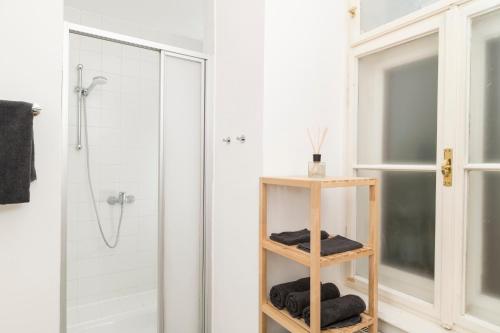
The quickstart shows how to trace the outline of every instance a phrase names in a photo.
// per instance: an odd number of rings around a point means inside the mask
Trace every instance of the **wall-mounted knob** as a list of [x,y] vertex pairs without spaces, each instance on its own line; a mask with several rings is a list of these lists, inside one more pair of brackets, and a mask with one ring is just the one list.
[[223,142],[227,144],[230,144],[231,142],[231,138],[230,137],[226,137],[222,139]]
[[236,137],[236,140],[240,142],[241,143],[245,143],[246,141],[246,137],[243,133],[242,135]]

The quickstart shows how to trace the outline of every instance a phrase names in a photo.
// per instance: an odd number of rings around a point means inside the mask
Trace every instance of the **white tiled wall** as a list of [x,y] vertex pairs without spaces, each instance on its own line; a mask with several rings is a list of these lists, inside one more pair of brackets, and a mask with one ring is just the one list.
[[170,33],[133,22],[92,12],[69,6],[65,6],[65,20],[72,23],[80,24],[117,33],[167,44],[170,45],[197,51],[203,51],[203,42],[204,41]]
[[[89,320],[95,320],[106,314],[105,307],[112,299],[130,300],[126,296],[154,290],[157,284],[157,221],[159,109],[159,90],[160,56],[158,52],[82,36],[71,34],[70,38],[69,135],[68,157],[67,282],[68,320],[70,325]],[[94,76],[101,75],[108,77],[107,84],[96,87],[87,99],[92,177],[100,214],[108,239],[114,239],[120,212],[119,205],[111,206],[106,202],[107,197],[122,191],[135,196],[136,201],[125,206],[120,244],[114,249],[108,249],[101,239],[91,201],[86,171],[85,152],[75,150],[77,97],[73,90],[77,83],[76,65],[80,63],[84,65],[84,87],[88,86]]]

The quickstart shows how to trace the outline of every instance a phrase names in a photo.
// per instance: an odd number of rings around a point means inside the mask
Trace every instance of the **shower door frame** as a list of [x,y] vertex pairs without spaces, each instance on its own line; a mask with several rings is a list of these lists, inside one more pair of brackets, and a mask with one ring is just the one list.
[[68,165],[67,161],[68,137],[69,74],[70,68],[69,39],[71,33],[157,51],[160,57],[159,145],[158,200],[158,284],[157,293],[158,333],[166,333],[164,321],[165,316],[164,245],[164,217],[165,209],[164,204],[165,194],[164,186],[165,182],[164,175],[164,140],[165,60],[167,56],[176,57],[200,63],[201,67],[201,105],[203,125],[202,132],[202,187],[201,191],[202,203],[202,247],[200,255],[202,260],[201,266],[202,278],[200,282],[202,293],[200,308],[201,332],[205,333],[210,332],[210,268],[211,241],[210,234],[211,227],[210,210],[212,199],[210,194],[212,181],[211,170],[211,142],[212,124],[211,109],[208,102],[211,98],[208,88],[210,82],[207,78],[207,65],[210,57],[206,54],[130,36],[73,23],[65,22],[63,33],[62,108],[62,154],[63,154],[61,199],[62,201],[61,234],[60,309],[60,333],[67,333],[66,313],[67,309],[66,291],[67,285],[66,275],[67,265],[67,201],[66,197],[68,180],[67,175]]

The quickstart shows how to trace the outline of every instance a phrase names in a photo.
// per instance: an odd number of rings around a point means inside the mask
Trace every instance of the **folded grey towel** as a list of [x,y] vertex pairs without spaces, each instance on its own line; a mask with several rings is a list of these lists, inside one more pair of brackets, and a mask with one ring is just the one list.
[[[272,233],[270,237],[271,240],[287,245],[296,245],[300,243],[309,242],[310,240],[310,231],[307,229],[303,229],[298,231],[290,231],[278,233]],[[321,239],[325,239],[329,237],[329,234],[325,231],[321,231]]]
[[[321,256],[326,256],[330,255],[349,251],[361,248],[364,246],[361,243],[354,241],[339,235],[335,236],[335,237],[321,241]],[[307,252],[310,252],[310,243],[302,243],[298,245],[299,250],[300,249]]]
[[[334,325],[345,325],[347,321],[350,325],[357,324],[354,319],[366,310],[366,305],[362,299],[355,295],[347,295],[342,297],[331,299],[321,302],[321,329],[334,328]],[[304,311],[303,316],[307,325],[310,325],[310,307],[307,307]]]
[[[310,305],[310,290],[299,292],[293,292],[289,293],[286,299],[286,308],[292,317],[296,318],[302,316],[304,309]],[[336,298],[340,296],[340,292],[336,285],[332,283],[326,283],[321,285],[321,301]]]
[[285,306],[286,299],[289,293],[294,292],[306,291],[310,289],[310,278],[304,278],[291,282],[280,284],[272,287],[270,291],[270,299],[272,304],[279,309],[283,309]]
[[29,190],[31,182],[36,179],[36,172],[34,166],[34,149],[32,104],[23,102],[5,101],[0,100],[0,204],[8,204],[29,202],[30,198],[30,194]]

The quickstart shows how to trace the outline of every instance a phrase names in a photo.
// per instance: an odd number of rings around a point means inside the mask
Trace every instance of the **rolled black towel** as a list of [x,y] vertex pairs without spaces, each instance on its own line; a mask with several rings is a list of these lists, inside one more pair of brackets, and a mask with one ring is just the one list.
[[[300,243],[309,242],[310,240],[310,232],[307,228],[302,230],[277,233],[272,233],[270,237],[271,240],[287,245],[296,245]],[[321,231],[321,239],[327,239],[330,235],[325,231]]]
[[270,293],[270,297],[271,303],[277,308],[282,310],[285,306],[286,298],[290,292],[295,292],[306,291],[310,289],[310,278],[303,278],[298,280],[290,282],[277,285],[271,288]]
[[[355,295],[347,295],[342,297],[331,299],[321,302],[321,328],[324,329],[331,327],[333,325],[351,318],[358,316],[366,310],[366,304],[361,298]],[[303,311],[303,316],[306,323],[310,326],[310,307],[308,307]]]
[[[339,235],[322,241],[321,242],[321,256],[326,256],[330,255],[349,251],[361,248],[364,246],[361,243],[354,241]],[[306,252],[310,252],[310,243],[308,242],[306,243],[302,243],[298,245],[298,248]]]
[[[298,292],[293,292],[289,293],[286,299],[286,308],[292,317],[296,318],[302,316],[304,309],[310,305],[310,290],[306,291]],[[340,297],[340,292],[336,285],[332,283],[326,283],[321,286],[321,301]]]

